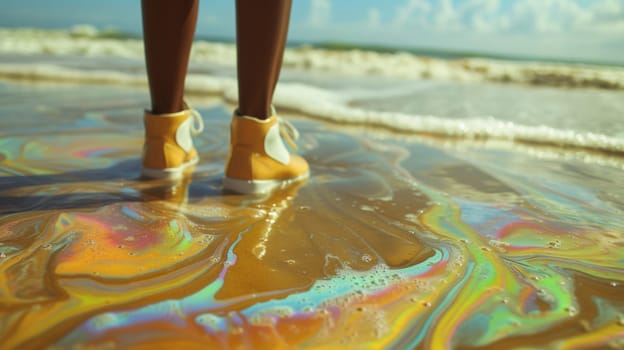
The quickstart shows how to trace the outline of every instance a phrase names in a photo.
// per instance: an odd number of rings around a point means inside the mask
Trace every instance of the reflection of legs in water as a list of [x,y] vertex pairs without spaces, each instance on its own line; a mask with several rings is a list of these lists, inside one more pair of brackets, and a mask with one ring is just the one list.
[[[142,0],[143,25],[146,65],[151,98],[151,111],[146,111],[144,119],[146,138],[143,157],[143,175],[152,178],[167,178],[178,177],[190,166],[198,161],[197,153],[192,143],[191,134],[201,131],[201,119],[185,106],[183,101],[184,91],[184,83],[188,65],[189,56],[194,34],[199,0]],[[200,127],[193,128],[193,118],[199,123]]]
[[188,200],[188,190],[191,183],[191,176],[186,176],[174,181],[161,180],[155,183],[144,184],[146,185],[140,189],[141,197],[144,202],[157,201],[163,200],[173,204],[186,204]]
[[308,177],[308,165],[304,159],[296,155],[290,155],[283,142],[281,136],[287,136],[289,143],[294,144],[297,134],[290,125],[279,122],[272,109],[272,98],[279,75],[286,41],[291,5],[291,0],[273,0],[268,2],[253,0],[236,0],[239,101],[238,117],[233,117],[231,132],[231,148],[226,166],[225,189],[245,193],[267,192],[276,188]]

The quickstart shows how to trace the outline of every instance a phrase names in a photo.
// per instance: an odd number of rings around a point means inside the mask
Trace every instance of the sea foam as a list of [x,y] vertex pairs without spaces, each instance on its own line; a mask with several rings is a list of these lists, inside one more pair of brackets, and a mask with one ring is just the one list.
[[[404,87],[347,91],[320,87],[292,80],[279,84],[274,103],[279,107],[340,124],[354,124],[388,129],[394,131],[466,139],[488,139],[553,145],[619,153],[624,152],[624,138],[617,133],[585,132],[581,129],[563,129],[553,125],[524,125],[522,121],[510,121],[488,116],[456,119],[418,113],[376,110],[353,103],[373,93],[377,99],[381,94],[398,95]],[[310,47],[298,47],[285,50],[284,66],[287,70],[304,72],[308,77],[324,74],[346,77],[388,78],[397,81],[420,80],[462,82],[497,82],[568,87],[590,87],[617,90],[624,89],[624,68],[526,62],[522,63],[484,59],[445,60],[417,56],[407,53],[384,53],[356,50],[329,50]],[[11,58],[6,62],[16,62],[15,57],[61,57],[119,58],[142,63],[143,47],[140,39],[123,37],[87,26],[81,26],[68,30],[0,29],[0,53]],[[80,69],[42,59],[42,63],[0,63],[0,78],[39,81],[90,83],[135,86],[146,86],[146,80],[143,74],[108,66]],[[217,95],[231,102],[237,101],[236,82],[232,75],[219,76],[193,73],[187,77],[187,93]],[[212,65],[232,70],[236,61],[236,50],[234,44],[195,41],[191,57],[192,62]]]
[[[353,100],[359,97],[357,93],[348,93],[295,82],[283,82],[278,87],[273,101],[278,108],[299,112],[308,116],[336,123],[378,127],[397,132],[476,140],[499,140],[548,145],[616,153],[624,153],[624,138],[610,136],[598,133],[564,130],[546,126],[530,126],[488,117],[459,119],[450,119],[437,116],[372,110],[354,105]],[[0,78],[24,80],[107,84],[133,86],[146,86],[145,76],[117,71],[97,70],[86,70],[63,67],[51,64],[14,64],[0,63]],[[226,100],[233,103],[237,101],[237,81],[231,77],[220,77],[201,74],[188,74],[186,90],[189,94],[222,96]]]
[[[361,75],[411,79],[427,79],[451,81],[486,81],[566,87],[593,87],[607,89],[624,89],[624,68],[599,66],[561,64],[537,62],[516,62],[487,59],[470,58],[455,60],[449,60],[421,57],[405,52],[387,53],[359,50],[331,50],[306,46],[287,48],[284,59],[284,67],[307,71],[336,73],[346,75]],[[72,55],[142,59],[143,55],[143,48],[141,39],[111,35],[107,32],[98,32],[95,28],[87,26],[79,26],[69,30],[9,29],[0,29],[0,54],[47,55]],[[202,41],[195,41],[191,55],[191,61],[229,66],[234,66],[236,61],[236,49],[234,44]]]

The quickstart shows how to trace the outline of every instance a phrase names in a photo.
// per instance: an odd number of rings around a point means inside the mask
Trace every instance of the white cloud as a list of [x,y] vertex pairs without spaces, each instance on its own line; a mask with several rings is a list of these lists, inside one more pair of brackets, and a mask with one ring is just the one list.
[[393,22],[395,27],[401,28],[408,26],[427,30],[438,31],[456,31],[472,29],[479,32],[489,32],[509,28],[509,17],[500,15],[500,0],[408,0],[403,4],[396,7],[396,16]]
[[427,17],[431,11],[432,7],[428,0],[408,0],[402,5],[397,6],[396,11],[396,15],[393,21],[393,25],[398,28],[402,28],[408,25],[414,24],[419,25],[424,25],[427,21]]
[[515,3],[511,16],[514,20],[512,26],[516,31],[535,32],[544,34],[549,33],[619,33],[624,34],[624,0],[595,0],[588,6],[582,6],[580,2],[567,0],[528,0]]
[[458,15],[454,7],[452,0],[440,0],[440,5],[438,10],[435,16],[435,23],[437,27],[447,29],[457,29],[459,24]]
[[527,0],[515,2],[512,8],[511,18],[513,18],[512,29],[516,31],[520,31],[533,30],[539,33],[554,32],[560,32],[561,30],[559,23],[551,18],[551,0]]
[[315,40],[341,40],[365,43],[448,49],[485,51],[511,54],[571,58],[591,57],[598,59],[624,57],[624,0],[400,0],[384,2],[374,2],[357,18],[352,18],[345,9],[347,1],[312,0],[306,20],[293,22],[293,28],[300,38]]
[[489,33],[508,29],[510,25],[510,20],[508,16],[501,13],[500,10],[500,0],[470,0],[462,3],[458,10],[463,21],[466,25],[468,29],[472,29],[480,33]]
[[368,19],[367,23],[370,28],[378,28],[381,24],[381,18],[380,11],[376,8],[370,8],[368,11]]
[[620,20],[624,19],[624,1],[620,0],[602,0],[604,1],[594,2],[591,7],[595,17],[602,19],[612,20],[613,19]]
[[411,27],[443,32],[447,31],[470,30],[479,33],[507,32],[512,33],[537,33],[541,34],[578,32],[585,33],[619,33],[624,34],[624,0],[593,0],[588,6],[579,0],[508,0],[512,5],[503,10],[500,0],[407,0],[396,7],[396,13],[393,23],[395,28]]
[[328,24],[331,16],[331,11],[332,5],[330,0],[311,0],[310,5],[310,13],[307,22],[310,26],[315,27],[322,27]]
[[617,34],[624,35],[624,0],[603,0],[592,3],[590,10],[592,14],[592,24],[591,24],[596,31],[608,34]]

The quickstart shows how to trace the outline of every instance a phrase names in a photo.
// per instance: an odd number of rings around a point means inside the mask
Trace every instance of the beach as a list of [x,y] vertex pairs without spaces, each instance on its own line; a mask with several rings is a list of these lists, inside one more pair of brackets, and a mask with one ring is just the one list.
[[[0,45],[0,340],[1,349],[52,348],[457,348],[621,348],[624,344],[624,185],[624,91],[621,67],[585,67],[531,63],[531,72],[560,72],[551,81],[528,79],[527,63],[429,59],[425,77],[411,65],[409,77],[390,69],[397,58],[411,63],[422,59],[409,56],[365,58],[380,54],[351,52],[351,70],[332,71],[322,65],[339,54],[306,48],[288,55],[274,103],[282,116],[293,122],[301,134],[299,153],[309,161],[312,174],[307,181],[263,196],[224,193],[221,184],[228,147],[229,121],[237,100],[230,46],[217,43],[195,54],[187,84],[187,100],[201,113],[207,130],[195,140],[201,161],[182,181],[139,180],[143,136],[142,111],[150,103],[142,63],[130,38],[100,45],[90,37],[81,53],[83,35],[41,32],[29,36],[68,40],[63,52],[50,52],[32,42],[29,50]],[[491,72],[461,68],[479,63]],[[370,61],[382,67],[372,72]],[[498,79],[504,70],[511,79]]]

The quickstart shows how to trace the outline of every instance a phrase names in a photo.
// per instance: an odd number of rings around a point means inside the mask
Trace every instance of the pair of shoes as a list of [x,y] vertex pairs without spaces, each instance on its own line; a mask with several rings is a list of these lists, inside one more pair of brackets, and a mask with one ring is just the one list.
[[[308,163],[301,157],[290,153],[284,144],[282,137],[296,150],[295,141],[298,137],[298,132],[289,122],[274,115],[264,121],[250,116],[239,116],[235,113],[233,117],[230,132],[230,150],[226,164],[225,177],[223,183],[224,190],[240,193],[266,193],[278,188],[282,188],[307,178],[309,174]],[[191,136],[199,134],[203,129],[201,117],[196,111],[187,108],[177,113],[156,115],[146,112],[145,123],[146,138],[143,155],[143,176],[151,178],[178,178],[191,166],[198,162],[197,152],[193,146]]]

